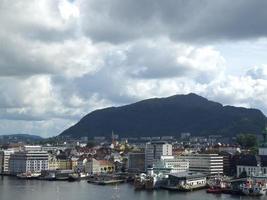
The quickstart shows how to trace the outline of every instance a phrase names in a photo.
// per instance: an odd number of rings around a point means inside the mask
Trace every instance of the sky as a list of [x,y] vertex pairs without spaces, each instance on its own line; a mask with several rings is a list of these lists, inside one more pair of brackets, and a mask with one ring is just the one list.
[[267,116],[267,0],[252,1],[236,0],[164,0],[111,0],[0,0],[0,135],[5,134],[25,133],[38,135],[46,137],[57,135],[70,126],[77,122],[81,117],[94,110],[110,106],[119,106],[154,97],[163,97],[179,94],[195,93],[214,101],[227,105],[241,106],[249,108],[258,108]]

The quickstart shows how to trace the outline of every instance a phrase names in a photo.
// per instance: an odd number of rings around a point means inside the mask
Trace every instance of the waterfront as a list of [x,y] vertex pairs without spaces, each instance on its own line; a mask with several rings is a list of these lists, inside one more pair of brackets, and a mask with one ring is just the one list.
[[[108,200],[112,199],[112,195],[117,192],[116,191],[113,186],[101,186],[97,185],[89,184],[85,181],[75,182],[53,181],[25,180],[19,180],[13,177],[0,177],[0,200],[12,200],[16,199],[23,200],[45,200],[49,199],[58,200],[96,200]],[[179,192],[172,192],[164,190],[150,191],[135,191],[132,185],[126,184],[122,184],[118,186],[118,192],[120,199],[135,200],[175,200],[179,199],[188,200],[206,200],[225,199],[229,200],[242,199],[266,199],[266,196],[253,198],[254,197],[237,196],[233,196],[225,194],[216,195],[212,194],[208,194],[203,190],[185,193]]]

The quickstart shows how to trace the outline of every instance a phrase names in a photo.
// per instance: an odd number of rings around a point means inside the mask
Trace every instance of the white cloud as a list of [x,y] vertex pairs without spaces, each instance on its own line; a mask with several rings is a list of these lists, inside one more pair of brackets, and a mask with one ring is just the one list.
[[[245,31],[249,28],[243,23],[238,23],[243,17],[248,20],[247,11],[234,12],[238,7],[240,1],[234,2],[229,17],[212,19],[208,11],[215,9],[218,13],[218,3],[225,10],[226,2],[197,4],[193,1],[181,2],[173,1],[167,2],[145,0],[142,4],[131,0],[107,2],[99,0],[95,1],[40,0],[9,1],[3,0],[0,4],[0,22],[2,27],[0,33],[0,133],[33,133],[48,136],[58,134],[90,111],[108,106],[113,106],[125,104],[152,97],[161,97],[177,94],[194,92],[224,104],[239,105],[260,108],[267,114],[267,67],[266,62],[246,70],[246,74],[238,76],[231,74],[230,63],[213,41],[228,40],[240,40],[265,37],[265,28],[258,29],[253,32]],[[258,40],[252,50],[260,52],[263,62],[266,58],[261,48],[265,47],[266,40]],[[250,39],[245,45],[239,44],[239,48],[243,47],[242,56],[251,55],[251,51],[245,52],[252,45]],[[253,28],[262,25],[261,17],[257,22],[252,20]],[[252,9],[254,14],[256,9],[262,2],[253,4]],[[229,46],[234,46],[235,42],[230,44],[224,43],[224,50]],[[252,3],[246,3],[243,7],[248,10]],[[197,40],[204,43],[193,43]],[[263,13],[261,8],[257,14]],[[259,19],[259,15],[255,15],[255,19]]]

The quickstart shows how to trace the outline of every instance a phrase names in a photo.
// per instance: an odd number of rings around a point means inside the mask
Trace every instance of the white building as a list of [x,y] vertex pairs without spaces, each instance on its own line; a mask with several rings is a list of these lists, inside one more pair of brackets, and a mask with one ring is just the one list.
[[42,151],[42,147],[37,145],[27,145],[23,146],[23,151]]
[[246,174],[247,176],[263,174],[267,174],[267,156],[263,155],[264,156],[252,155],[244,155],[240,157],[237,164],[237,176],[239,177],[242,173],[246,172]]
[[237,177],[239,177],[242,173],[243,172],[245,171],[247,176],[258,175],[264,173],[262,174],[266,174],[267,171],[267,167],[254,166],[244,165],[237,165]]
[[161,159],[161,156],[172,156],[172,145],[167,143],[167,142],[160,141],[158,142],[150,142],[146,143],[145,154],[145,168],[153,167],[153,163],[154,164]]
[[263,146],[259,148],[259,155],[262,156],[266,156],[267,154],[267,147]]
[[240,153],[241,151],[240,147],[232,146],[219,146],[219,152],[227,152],[233,154]]
[[188,155],[184,156],[184,158],[189,160],[189,171],[198,172],[204,173],[209,175],[216,174],[222,174],[223,172],[223,156],[219,156],[218,154],[190,154],[192,155]]
[[16,152],[10,156],[9,170],[11,174],[15,175],[19,173],[32,172],[40,172],[43,170],[48,170],[48,153],[43,151],[25,151],[23,152]]
[[60,151],[64,151],[68,148],[67,147],[53,146],[42,146],[41,149],[41,151],[47,151],[56,152],[62,150]]
[[4,150],[0,151],[0,174],[9,174],[9,167],[10,155],[14,153],[14,150]]
[[185,172],[189,170],[189,161],[186,159],[182,157],[166,156],[161,156],[161,158],[156,165],[156,167],[168,168],[171,169],[170,173],[176,173]]

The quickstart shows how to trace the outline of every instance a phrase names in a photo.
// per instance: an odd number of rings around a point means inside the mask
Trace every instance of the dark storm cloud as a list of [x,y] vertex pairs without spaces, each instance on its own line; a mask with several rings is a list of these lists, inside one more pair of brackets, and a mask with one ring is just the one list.
[[81,7],[82,27],[85,33],[91,38],[96,41],[103,41],[115,43],[122,42],[126,42],[130,40],[166,35],[175,40],[191,42],[199,42],[229,40],[238,40],[258,38],[267,36],[267,14],[266,10],[267,6],[267,1],[261,0],[257,1],[227,0],[220,0],[216,1],[204,0],[195,1],[191,0],[169,0],[165,1],[159,0],[146,0],[142,1],[128,0],[116,0],[112,1],[98,0],[93,1],[84,1]]

